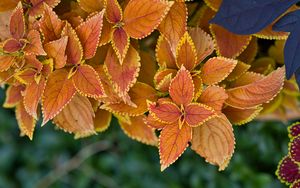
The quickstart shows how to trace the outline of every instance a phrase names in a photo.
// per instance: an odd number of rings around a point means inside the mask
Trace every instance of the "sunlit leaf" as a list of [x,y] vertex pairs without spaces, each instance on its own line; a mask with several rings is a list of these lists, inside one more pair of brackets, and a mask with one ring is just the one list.
[[228,94],[227,96],[225,89],[217,86],[209,86],[204,90],[197,101],[206,105],[213,108],[216,112],[220,113],[222,109],[226,99],[228,98]]
[[29,137],[30,140],[32,140],[33,136],[34,129],[36,124],[36,122],[33,117],[29,115],[26,111],[24,107],[23,102],[20,102],[17,106],[15,112],[16,110],[16,117],[19,127],[19,128],[21,132],[21,136],[25,135]]
[[44,48],[46,52],[48,57],[53,58],[56,70],[64,67],[67,62],[66,48],[67,48],[68,41],[68,37],[66,36],[58,40],[50,42],[44,45]]
[[6,96],[5,101],[3,105],[3,107],[8,108],[12,108],[16,106],[22,99],[22,95],[21,93],[24,89],[25,88],[21,85],[17,86],[9,86],[6,91]]

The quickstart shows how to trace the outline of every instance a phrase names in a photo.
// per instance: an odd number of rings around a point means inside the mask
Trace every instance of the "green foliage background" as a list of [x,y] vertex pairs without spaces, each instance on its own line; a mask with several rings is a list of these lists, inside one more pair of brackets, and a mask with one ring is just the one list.
[[[280,123],[270,122],[265,123],[254,122],[242,127],[235,127],[236,143],[235,153],[229,166],[224,172],[218,172],[217,168],[208,164],[200,157],[189,149],[184,154],[177,162],[162,173],[160,171],[159,158],[157,149],[153,147],[144,145],[132,140],[125,135],[114,120],[112,125],[107,132],[88,138],[75,141],[71,135],[55,130],[51,123],[42,128],[37,127],[33,142],[24,137],[20,137],[13,111],[0,108],[0,187],[7,188],[22,187],[26,188],[39,187],[52,187],[56,188],[73,187],[104,187],[145,188],[178,188],[182,187],[211,188],[277,188],[285,186],[278,181],[275,175],[277,163],[287,152],[288,139],[286,125]],[[88,157],[84,148],[88,148],[96,143],[105,146],[104,150]],[[64,175],[56,172],[62,172],[66,164],[70,164],[70,159],[83,149],[83,155],[77,156],[70,166],[76,168]],[[50,185],[49,176],[50,172],[56,180]],[[1,89],[1,103],[3,103],[4,94]],[[59,171],[53,171],[56,167]],[[82,159],[82,163],[77,162]]]

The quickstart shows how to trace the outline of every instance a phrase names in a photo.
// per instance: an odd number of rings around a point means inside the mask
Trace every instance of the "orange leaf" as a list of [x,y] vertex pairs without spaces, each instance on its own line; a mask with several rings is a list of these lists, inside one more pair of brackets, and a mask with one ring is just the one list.
[[1,4],[2,0],[0,3],[0,41],[3,41],[11,37],[10,32],[10,26],[9,28],[10,19],[6,19],[11,17],[12,11],[1,12],[1,8],[2,8]]
[[6,96],[5,101],[3,105],[3,107],[8,108],[12,108],[16,106],[22,99],[22,95],[21,93],[24,89],[25,88],[21,85],[17,86],[9,86],[6,91]]
[[251,121],[260,113],[263,108],[261,107],[256,107],[248,109],[241,109],[235,108],[228,106],[223,110],[223,112],[226,116],[233,124],[238,125],[242,125],[247,123]]
[[102,84],[98,75],[96,71],[89,65],[79,65],[75,73],[72,78],[74,85],[77,91],[84,96],[95,98],[100,98],[104,96],[104,90]]
[[43,67],[43,65],[37,58],[37,56],[33,55],[26,55],[25,57],[25,61],[27,65],[28,69],[29,67],[34,69],[35,69],[35,70],[37,73],[41,71]]
[[29,84],[34,81],[34,78],[37,72],[35,72],[37,71],[31,68],[26,68],[28,69],[25,69],[22,71],[17,72],[14,76],[17,80],[23,84]]
[[17,106],[15,111],[16,113],[16,117],[22,137],[24,135],[28,136],[31,141],[33,137],[33,135],[34,130],[36,123],[36,122],[33,117],[29,115],[26,111],[24,107],[23,102],[20,102]]
[[113,30],[113,25],[109,23],[106,19],[103,19],[102,33],[101,34],[99,42],[99,46],[102,46],[110,42],[111,40],[111,34]]
[[0,3],[0,12],[2,12],[10,10],[16,7],[19,1],[20,0],[1,0]]
[[189,35],[187,31],[182,38],[181,38],[176,50],[176,61],[177,67],[181,67],[183,64],[186,69],[191,71],[195,66],[197,61],[197,54],[196,49],[191,37]]
[[177,69],[177,66],[175,60],[175,52],[173,53],[170,45],[166,38],[162,35],[159,36],[156,47],[156,58],[158,63],[160,67],[164,67],[165,66],[168,68],[172,68]]
[[129,49],[127,54],[124,60],[123,64],[120,64],[118,59],[113,49],[111,47],[109,50],[106,57],[104,69],[111,80],[115,88],[116,92],[118,92],[120,97],[123,97],[129,90],[136,81],[140,68],[140,58],[138,52],[131,46]]
[[121,64],[122,64],[127,52],[129,48],[130,42],[130,40],[126,32],[121,28],[115,28],[112,35],[112,45],[118,57]]
[[139,74],[138,81],[145,83],[149,85],[154,86],[154,84],[153,79],[157,70],[157,64],[154,59],[152,55],[145,51],[140,51],[141,63],[140,73]]
[[14,53],[20,50],[23,46],[23,45],[20,41],[13,38],[11,38],[7,40],[3,43],[3,49],[5,53]]
[[83,55],[83,51],[82,46],[77,35],[75,31],[69,23],[66,23],[66,24],[62,32],[62,36],[67,36],[68,38],[68,43],[66,48],[67,60],[68,63],[73,65],[78,64],[79,64],[82,59]]
[[33,17],[37,17],[41,15],[42,15],[44,8],[44,3],[46,3],[49,7],[53,8],[57,6],[61,1],[62,0],[30,0],[30,1],[32,5],[32,6],[29,10],[29,15]]
[[97,133],[94,130],[93,119],[95,115],[91,104],[89,100],[85,97],[76,94],[70,102],[54,119],[54,123],[60,128],[67,132],[75,134],[75,138],[79,138],[86,137]]
[[86,59],[90,59],[95,55],[99,42],[103,24],[104,9],[102,11],[95,15],[89,18],[84,22],[81,24],[76,28],[76,32],[81,42],[83,48],[84,54],[84,58]]
[[122,10],[117,0],[105,0],[106,12],[106,16],[107,20],[111,23],[117,24],[119,22],[123,19]]
[[47,55],[43,48],[42,44],[41,39],[40,33],[36,30],[32,30],[28,32],[27,39],[29,42],[24,49],[24,50],[26,54],[43,55]]
[[25,110],[26,108],[27,113],[36,119],[38,119],[37,112],[38,105],[43,93],[45,89],[46,83],[45,79],[42,77],[40,81],[38,83],[34,81],[26,87],[26,89],[24,93],[24,101],[23,99]]
[[223,105],[228,97],[228,96],[226,93],[225,89],[217,86],[208,86],[203,92],[198,100],[198,102],[202,103],[213,108],[216,112],[220,113],[222,109]]
[[217,53],[221,56],[223,56],[229,58],[235,58],[243,52],[251,41],[251,35],[238,35],[230,32],[222,27],[215,24],[211,24],[210,27],[211,32],[215,40],[216,44]]
[[60,38],[63,27],[63,23],[58,17],[51,7],[50,7],[46,4],[44,4],[44,11],[42,19],[40,21],[40,28],[43,34],[44,38],[44,42],[46,43],[51,41],[56,40]]
[[213,85],[218,83],[224,80],[234,69],[237,64],[237,61],[232,59],[229,59],[221,57],[213,57],[215,58],[210,58],[204,65],[201,70],[201,77],[203,81],[204,84],[209,85]]
[[197,27],[195,28],[190,28],[188,29],[190,36],[192,39],[194,43],[197,53],[197,64],[201,62],[207,57],[214,51],[214,44],[213,40],[210,35],[203,31],[201,28]]
[[249,70],[251,66],[245,63],[238,61],[237,64],[234,69],[228,76],[226,79],[226,80],[231,81],[232,81],[238,78],[242,75],[248,70]]
[[159,26],[158,29],[166,38],[169,42],[172,50],[175,51],[177,45],[181,38],[184,34],[186,30],[187,20],[187,8],[185,4],[181,3],[175,2],[166,16]]
[[164,68],[160,68],[156,73],[154,77],[154,83],[157,89],[163,92],[168,92],[171,81],[173,78],[174,77],[176,76],[177,70],[173,69]]
[[194,86],[192,77],[189,71],[184,68],[186,67],[182,66],[175,77],[170,84],[169,93],[173,101],[178,105],[187,105],[192,102],[194,93]]
[[159,129],[159,130],[164,128],[167,124],[157,121],[156,117],[155,119],[150,113],[144,120],[145,124],[146,124],[150,127],[155,129]]
[[122,115],[137,116],[141,115],[148,111],[147,104],[146,100],[152,101],[156,101],[158,97],[157,96],[156,92],[152,87],[148,85],[143,83],[137,82],[131,89],[128,93],[133,103],[136,104],[136,107],[131,106],[124,103],[125,102],[113,103],[107,103],[102,105],[101,108],[110,111],[110,112]]
[[188,146],[188,142],[192,139],[192,128],[184,124],[180,130],[179,127],[177,123],[175,124],[171,124],[164,127],[160,134],[159,141],[159,150],[161,167],[161,171],[165,170],[168,167],[178,159],[183,153],[187,147]]
[[124,28],[128,35],[133,38],[138,39],[144,38],[145,37],[152,33],[154,29],[156,29],[167,14],[174,2],[170,2],[161,0],[131,0],[127,5],[124,11]]
[[275,71],[264,78],[258,81],[251,84],[227,90],[227,93],[229,97],[226,101],[226,104],[230,105],[230,106],[243,109],[247,108],[251,108],[261,104],[264,103],[268,102],[274,98],[281,90],[283,86],[285,76],[285,72],[284,67],[283,68],[279,68]]
[[104,7],[104,0],[81,0],[79,1],[78,2],[80,7],[85,11],[89,13],[91,13],[102,10]]
[[238,56],[238,60],[243,61],[241,62],[251,63],[255,58],[257,54],[258,50],[258,46],[257,39],[256,37],[252,37],[252,39],[246,49]]
[[205,105],[198,103],[192,103],[185,107],[185,121],[187,124],[188,125],[192,127],[196,127],[202,125],[202,124],[210,119],[215,117],[216,115],[215,111],[211,108]]
[[130,124],[119,120],[119,123],[122,129],[125,133],[128,136],[133,139],[145,144],[156,146],[158,140],[153,128],[148,127],[144,122],[143,119],[145,117],[143,114],[142,116],[132,117],[130,119]]
[[177,121],[178,121],[182,114],[182,113],[178,106],[175,104],[171,102],[153,103],[149,102],[148,104],[148,108],[151,115],[152,116],[160,122],[167,123],[173,123]]
[[15,57],[9,56],[1,56],[0,54],[0,72],[7,71],[15,62]]
[[58,40],[50,42],[44,45],[44,48],[47,53],[47,56],[51,58],[53,58],[55,64],[55,68],[58,69],[63,68],[67,62],[66,49],[68,42],[68,37],[66,36]]
[[225,116],[224,116],[214,118],[203,124],[203,125],[193,129],[192,149],[198,153],[198,154],[206,159],[206,161],[214,165],[218,165],[220,170],[224,170],[227,166],[234,152],[235,139],[234,137],[233,130],[232,126]]
[[43,94],[42,101],[42,106],[44,119],[43,120],[43,125],[45,125],[49,120],[53,118],[69,103],[76,92],[76,90],[71,80],[68,79],[68,73],[66,70],[62,69],[58,69],[51,74],[48,79],[47,82],[45,90]]
[[191,78],[193,78],[194,88],[195,86],[194,93],[194,100],[197,100],[201,94],[203,90],[203,83],[200,75],[195,75]]
[[107,130],[110,125],[112,117],[112,114],[109,112],[105,110],[99,109],[98,109],[95,114],[94,121],[94,125],[95,131],[99,132],[103,132],[103,131]]
[[231,88],[238,87],[250,84],[258,81],[264,78],[264,75],[253,72],[247,72],[245,73],[231,83],[230,86]]
[[14,10],[11,16],[10,21],[10,32],[13,38],[17,39],[18,40],[22,38],[25,34],[25,21],[22,4],[20,1],[17,6]]

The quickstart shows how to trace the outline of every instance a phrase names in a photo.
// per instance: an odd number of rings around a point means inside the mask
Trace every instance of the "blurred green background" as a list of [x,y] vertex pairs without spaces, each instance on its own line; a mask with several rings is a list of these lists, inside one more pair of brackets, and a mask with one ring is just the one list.
[[[132,140],[125,135],[114,120],[112,125],[107,132],[86,139],[74,140],[72,135],[56,130],[50,123],[42,128],[37,127],[33,142],[24,137],[19,137],[19,132],[14,115],[14,111],[0,108],[0,188],[22,187],[26,188],[39,187],[52,187],[56,188],[73,187],[96,187],[161,188],[177,188],[181,187],[212,188],[273,188],[286,187],[276,179],[275,172],[278,162],[287,152],[288,139],[286,125],[274,122],[263,123],[259,122],[254,122],[242,127],[235,127],[236,145],[235,153],[229,166],[225,171],[218,172],[217,167],[208,164],[198,155],[188,149],[178,161],[161,174],[160,169],[158,152],[155,147],[144,145]],[[1,105],[3,102],[3,89],[0,93]]]

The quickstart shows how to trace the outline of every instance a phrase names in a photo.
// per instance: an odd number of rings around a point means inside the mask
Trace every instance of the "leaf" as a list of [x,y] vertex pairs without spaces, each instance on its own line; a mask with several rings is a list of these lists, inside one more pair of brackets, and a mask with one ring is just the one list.
[[111,23],[116,24],[121,21],[122,21],[123,17],[122,10],[117,0],[105,0],[106,12],[106,16],[107,20]]
[[[257,38],[253,37],[252,38],[249,44],[245,50],[237,57],[237,59],[243,62],[250,63],[254,61],[258,51],[258,45]],[[276,40],[275,44],[277,42]]]
[[15,57],[9,56],[0,56],[0,72],[7,71],[15,62]]
[[1,11],[3,7],[1,6],[2,0],[0,3],[0,41],[3,41],[11,37],[10,33],[10,29],[9,24],[10,24],[10,20],[6,18],[10,18],[12,13],[12,11],[1,12]]
[[125,102],[113,103],[107,103],[102,105],[101,108],[120,115],[138,116],[143,114],[148,111],[147,104],[147,100],[151,101],[155,101],[159,98],[158,97],[155,90],[150,86],[146,84],[138,82],[131,88],[131,89],[128,94],[129,94],[131,100],[135,105],[136,103],[136,107],[131,106],[124,103]]
[[293,161],[298,162],[300,162],[300,137],[298,136],[292,139],[290,144],[289,145],[289,154]]
[[238,35],[231,32],[218,25],[214,24],[210,24],[210,30],[213,36],[215,41],[215,45],[217,52],[218,56],[223,56],[229,58],[235,58],[241,54],[246,48],[249,44],[251,40],[251,35]]
[[16,114],[16,118],[19,126],[20,132],[21,130],[21,135],[25,135],[29,137],[30,140],[34,139],[33,138],[33,133],[35,128],[36,122],[33,117],[29,115],[26,111],[22,102],[20,102],[17,106],[15,112]]
[[116,92],[118,92],[120,97],[121,97],[125,96],[132,86],[135,83],[138,76],[141,64],[140,63],[140,58],[138,52],[131,46],[128,51],[123,63],[124,64],[120,64],[118,59],[113,49],[111,48],[109,49],[106,57],[105,64],[104,68],[112,83],[114,87]]
[[14,10],[11,16],[10,21],[10,32],[13,38],[17,40],[22,39],[25,34],[25,21],[23,9],[22,4],[20,1],[17,6]]
[[196,49],[191,37],[189,35],[187,31],[180,40],[180,41],[177,47],[176,54],[176,61],[177,67],[181,67],[183,65],[186,69],[190,71],[195,67],[197,60],[197,54]]
[[217,86],[209,86],[204,90],[197,101],[206,105],[213,108],[217,113],[221,113],[221,111],[225,102],[228,97],[224,88]]
[[145,51],[141,51],[139,54],[141,58],[141,66],[139,75],[138,80],[139,81],[145,83],[149,85],[154,86],[154,83],[153,79],[157,70],[157,64],[152,55]]
[[121,28],[115,28],[112,34],[112,45],[121,64],[122,64],[124,59],[126,56],[127,52],[129,48],[130,43],[130,39],[126,32]]
[[212,108],[202,104],[198,103],[192,103],[185,107],[185,121],[187,124],[188,125],[192,127],[197,127],[201,125],[205,122],[217,116],[216,115],[215,111]]
[[39,83],[38,83],[34,81],[26,87],[26,89],[24,93],[24,101],[23,99],[24,106],[28,114],[35,118],[36,119],[38,119],[37,111],[40,100],[45,89],[46,84],[46,80],[42,77]]
[[99,42],[99,46],[102,46],[109,43],[111,40],[111,34],[113,30],[113,25],[109,23],[106,19],[103,19],[102,33],[101,34]]
[[44,119],[42,124],[44,125],[50,120],[53,118],[70,102],[76,91],[75,87],[73,85],[72,80],[68,80],[68,73],[66,70],[62,69],[57,69],[59,70],[54,71],[49,77],[47,81],[45,90],[42,97],[42,105],[43,115]]
[[22,85],[16,86],[11,85],[11,86],[8,87],[6,91],[6,96],[5,101],[3,105],[3,107],[8,108],[13,108],[22,100],[22,96],[21,92],[25,89],[24,88]]
[[251,66],[245,63],[238,61],[235,67],[231,73],[230,73],[226,79],[226,80],[231,81],[235,80],[245,73],[248,69],[249,70]]
[[95,131],[99,132],[103,132],[108,129],[108,128],[110,125],[112,117],[112,114],[109,112],[105,110],[99,109],[97,109],[96,113],[95,111],[94,123],[94,127]]
[[85,97],[76,94],[70,102],[54,119],[54,123],[60,128],[67,132],[75,134],[75,138],[79,138],[86,137],[97,133],[94,130],[93,119],[95,115],[91,104],[89,100]]
[[24,49],[24,50],[26,54],[43,55],[47,55],[43,48],[40,33],[36,30],[30,30],[27,36],[28,43]]
[[67,61],[66,49],[67,47],[68,41],[68,37],[66,36],[58,40],[50,42],[44,45],[44,48],[46,52],[48,57],[53,58],[56,70],[64,67]]
[[90,59],[95,55],[99,42],[103,24],[104,9],[102,11],[95,15],[89,18],[84,22],[77,27],[76,30],[77,35],[81,42],[83,49],[84,55],[84,59]]
[[228,98],[225,103],[230,106],[243,109],[247,108],[251,108],[261,104],[264,103],[268,102],[274,98],[281,91],[284,81],[284,72],[285,74],[284,68],[278,68],[278,69],[264,78],[254,83],[239,87],[227,90]]
[[19,1],[20,0],[1,0],[0,3],[0,12],[2,12],[10,10],[16,7]]
[[3,45],[3,49],[5,53],[14,53],[20,51],[23,46],[23,44],[17,40],[13,38],[9,38],[11,39],[6,40]]
[[176,69],[160,68],[156,73],[154,77],[154,84],[157,90],[164,92],[168,92],[169,91],[169,87],[172,80],[176,75],[177,74],[177,70]]
[[276,174],[280,181],[284,183],[292,183],[299,179],[300,177],[299,168],[298,164],[297,164],[293,161],[289,155],[287,155],[280,161],[278,167],[276,171]]
[[158,63],[160,67],[162,67],[166,66],[168,68],[172,68],[177,69],[177,67],[175,59],[175,52],[173,53],[170,45],[166,38],[162,35],[160,35],[157,42],[156,49],[156,58]]
[[263,109],[261,106],[248,109],[240,109],[228,106],[225,108],[224,108],[223,112],[230,121],[231,122],[236,125],[242,125],[247,123],[251,121],[259,115],[259,114]]
[[300,135],[300,124],[299,122],[295,122],[297,123],[294,123],[288,127],[289,137],[291,138],[298,137],[296,136]]
[[159,26],[158,29],[164,36],[170,44],[172,51],[175,51],[177,45],[181,38],[184,34],[186,30],[187,20],[187,8],[185,4],[183,3],[175,2],[171,8],[168,13]]
[[223,0],[220,8],[216,15],[211,21],[213,23],[219,24],[230,31],[234,33],[241,34],[251,34],[256,33],[260,31],[270,24],[278,17],[291,7],[294,4],[298,2],[298,0],[285,1],[277,0],[267,0],[263,2],[259,1],[260,2],[253,0],[243,1],[227,0]]
[[61,1],[62,0],[30,0],[30,1],[32,5],[31,9],[30,7],[29,15],[33,17],[37,17],[43,14],[44,7],[43,7],[45,2],[49,7],[53,8],[57,6]]
[[184,124],[180,130],[179,127],[177,123],[175,124],[171,124],[164,127],[160,134],[159,141],[159,150],[161,167],[161,171],[165,170],[168,167],[178,159],[183,153],[187,147],[188,146],[188,142],[192,139],[192,132],[191,127],[185,125]]
[[214,165],[219,165],[219,170],[223,170],[227,167],[230,160],[234,152],[235,140],[232,126],[225,116],[221,116],[212,119],[208,121],[202,125],[196,128],[193,128],[193,138],[191,142],[192,144],[191,148],[197,153],[201,156],[205,158],[206,161]]
[[231,83],[230,86],[231,88],[238,87],[250,84],[258,81],[264,78],[264,75],[258,73],[252,72],[247,72],[245,73]]
[[25,85],[29,84],[34,81],[34,78],[37,72],[32,68],[28,68],[26,69],[25,69],[16,73],[14,76],[14,78],[15,78],[20,82],[23,84],[27,84]]
[[156,29],[167,14],[174,2],[170,2],[161,0],[131,0],[127,5],[124,11],[124,29],[129,36],[133,38],[138,39],[144,38],[153,32],[154,29]]
[[182,66],[175,77],[172,81],[169,88],[169,93],[173,101],[178,105],[185,105],[185,106],[192,102],[194,93],[194,86],[192,77],[189,71],[184,68],[186,67]]
[[194,28],[188,28],[189,33],[191,38],[194,43],[197,53],[197,64],[201,62],[207,57],[214,51],[214,43],[212,37],[201,29],[202,28],[196,27]]
[[68,38],[68,43],[66,48],[67,62],[68,63],[72,65],[75,65],[80,63],[82,59],[83,55],[83,49],[78,37],[75,31],[69,23],[66,23],[66,24],[62,32],[62,36],[67,36]]
[[222,81],[233,71],[237,64],[237,61],[232,59],[229,59],[221,57],[213,57],[215,58],[210,58],[204,65],[201,70],[201,76],[203,83],[207,85],[211,85],[216,84]]
[[89,13],[91,13],[102,10],[104,7],[104,0],[78,0],[79,6],[85,11]]
[[96,71],[89,65],[81,65],[79,66],[78,66],[76,71],[72,78],[72,80],[76,89],[81,95],[94,98],[100,98],[104,96],[104,90],[102,84],[98,75]]
[[154,103],[148,102],[148,107],[150,115],[154,117],[158,121],[163,123],[167,123],[169,124],[178,121],[182,114],[182,113],[178,106],[175,104],[171,102]]
[[155,119],[150,113],[146,118],[144,118],[145,125],[146,123],[149,127],[160,130],[161,129],[163,129],[167,124],[157,121],[156,117]]
[[46,4],[44,4],[44,12],[39,24],[39,25],[44,37],[44,42],[47,43],[54,40],[58,40],[61,36],[61,32],[62,32],[64,26],[63,23],[58,17],[51,7],[50,7]]
[[122,129],[126,135],[133,139],[145,144],[156,146],[158,141],[157,137],[153,129],[147,126],[143,121],[144,115],[141,116],[133,117],[130,118],[130,124],[119,120],[119,123]]

